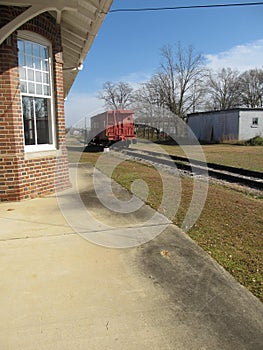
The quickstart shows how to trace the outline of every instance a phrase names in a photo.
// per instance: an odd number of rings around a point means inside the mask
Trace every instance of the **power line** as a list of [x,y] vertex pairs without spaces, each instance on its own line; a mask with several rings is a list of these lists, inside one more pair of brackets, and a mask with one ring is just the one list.
[[201,5],[180,6],[168,7],[156,7],[136,8],[125,8],[115,9],[109,10],[109,13],[124,12],[135,12],[156,11],[172,10],[191,9],[195,9],[210,8],[231,7],[252,6],[256,6],[263,5],[263,1],[261,2],[252,2],[242,3],[222,4]]

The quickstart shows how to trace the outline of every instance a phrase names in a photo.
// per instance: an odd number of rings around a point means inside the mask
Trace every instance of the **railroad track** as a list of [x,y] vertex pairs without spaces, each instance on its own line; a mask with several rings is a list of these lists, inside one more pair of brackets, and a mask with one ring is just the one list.
[[254,189],[263,190],[263,173],[258,171],[254,171],[245,169],[222,165],[208,162],[206,163],[196,160],[183,157],[145,150],[140,150],[131,148],[121,151],[130,156],[138,159],[173,167],[172,166],[176,165],[177,169],[185,171],[195,175],[207,176],[221,180],[232,183],[240,184]]

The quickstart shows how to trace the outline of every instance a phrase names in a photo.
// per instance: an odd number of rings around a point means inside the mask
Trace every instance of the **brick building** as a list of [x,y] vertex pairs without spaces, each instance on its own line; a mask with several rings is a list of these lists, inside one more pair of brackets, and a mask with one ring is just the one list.
[[111,4],[112,0],[56,0],[50,1],[32,0],[0,1],[0,201],[19,200],[50,194],[57,190],[61,190],[69,186],[67,155],[65,141],[64,98],[68,93],[89,50],[96,34]]

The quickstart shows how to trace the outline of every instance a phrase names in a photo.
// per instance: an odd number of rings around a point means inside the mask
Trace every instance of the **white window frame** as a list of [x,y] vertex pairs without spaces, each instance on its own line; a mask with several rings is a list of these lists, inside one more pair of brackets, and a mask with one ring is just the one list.
[[259,118],[257,117],[253,117],[252,120],[252,127],[254,128],[258,128],[259,124]]
[[[52,43],[42,36],[36,33],[24,30],[22,31],[18,31],[18,40],[24,40],[32,42],[41,45],[46,46],[48,49],[49,79],[50,95],[48,98],[50,101],[50,114],[49,118],[50,124],[50,128],[51,144],[44,144],[26,145],[24,137],[24,146],[25,152],[33,152],[52,151],[56,150],[56,129],[54,99],[54,88],[53,81],[54,77],[52,63]],[[47,96],[30,93],[25,93],[21,92],[21,109],[23,114],[22,96],[46,98]]]

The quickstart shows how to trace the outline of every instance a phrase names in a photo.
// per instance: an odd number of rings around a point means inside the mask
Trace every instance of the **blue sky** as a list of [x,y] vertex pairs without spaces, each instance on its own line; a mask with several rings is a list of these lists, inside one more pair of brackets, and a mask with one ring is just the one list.
[[[158,70],[161,61],[160,50],[166,44],[174,45],[179,41],[184,48],[192,44],[196,51],[201,53],[206,57],[208,66],[216,70],[222,67],[229,67],[243,71],[254,67],[263,68],[263,5],[256,6],[170,10],[162,11],[128,12],[121,12],[109,13],[106,17],[85,60],[83,70],[79,72],[66,101],[65,105],[66,125],[71,126],[84,117],[88,117],[104,110],[102,101],[96,98],[98,91],[102,90],[103,83],[107,81],[115,82],[124,81],[135,85],[148,79]],[[182,6],[255,2],[250,0],[114,0],[111,9],[157,7]]]

